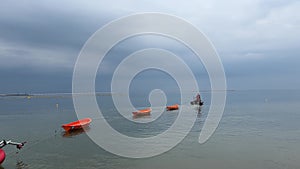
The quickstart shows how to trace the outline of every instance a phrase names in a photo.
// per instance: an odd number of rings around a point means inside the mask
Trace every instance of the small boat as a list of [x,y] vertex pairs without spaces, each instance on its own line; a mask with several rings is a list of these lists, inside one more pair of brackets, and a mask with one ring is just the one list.
[[150,115],[150,114],[152,110],[151,108],[149,108],[145,109],[139,110],[135,112],[132,112],[133,116],[136,116],[134,117],[139,116],[143,116]]
[[179,105],[177,104],[173,104],[175,105],[167,106],[166,109],[167,111],[178,110],[179,109]]
[[75,130],[77,129],[81,129],[85,127],[89,126],[90,122],[91,124],[92,119],[90,118],[83,118],[85,119],[81,119],[77,121],[72,122],[67,124],[63,124],[62,127],[65,131]]
[[197,105],[201,106],[205,103],[202,101],[195,101],[197,100],[189,102],[192,104],[190,105]]

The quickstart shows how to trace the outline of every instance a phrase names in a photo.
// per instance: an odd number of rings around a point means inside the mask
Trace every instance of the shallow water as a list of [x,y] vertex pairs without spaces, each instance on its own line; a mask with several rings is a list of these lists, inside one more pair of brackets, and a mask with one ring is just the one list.
[[[198,144],[198,137],[208,112],[209,106],[210,93],[205,91],[202,95],[205,104],[197,118],[194,126],[189,134],[181,143],[171,150],[161,155],[144,159],[132,159],[120,157],[107,152],[96,145],[84,132],[80,131],[70,134],[66,133],[60,128],[61,124],[75,120],[76,118],[71,97],[66,96],[62,97],[55,96],[47,97],[33,97],[29,99],[20,97],[0,97],[0,139],[11,139],[15,141],[28,141],[23,149],[18,151],[10,145],[4,148],[7,154],[6,160],[1,167],[5,169],[16,168],[20,169],[59,168],[65,169],[72,168],[80,169],[89,168],[120,168],[124,169],[145,168],[162,168],[166,169],[197,168],[207,169],[216,168],[247,169],[260,168],[267,169],[300,168],[300,111],[300,90],[261,90],[251,91],[228,91],[227,96],[227,102],[221,123],[213,136],[204,144]],[[155,135],[167,129],[173,123],[177,116],[178,112],[165,112],[155,122],[147,124],[137,124],[129,122],[123,122],[124,118],[118,116],[112,105],[110,95],[101,95],[97,97],[100,106],[110,124],[119,131],[127,135],[145,137]],[[137,96],[132,101],[136,107],[148,107],[147,97]],[[178,98],[173,97],[167,101],[170,104],[178,101]],[[92,123],[88,132],[93,130]],[[197,110],[190,112],[197,114]]]

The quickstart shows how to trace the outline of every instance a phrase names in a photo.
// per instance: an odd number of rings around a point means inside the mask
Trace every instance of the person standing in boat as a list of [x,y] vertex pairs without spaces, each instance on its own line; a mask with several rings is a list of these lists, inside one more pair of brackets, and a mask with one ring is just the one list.
[[200,102],[201,100],[200,94],[199,92],[196,96],[196,102]]
[[196,96],[196,103],[198,103],[201,107],[203,104],[203,100],[202,102],[200,94],[199,92]]
[[196,93],[198,94],[196,95],[195,100],[191,101],[191,105],[198,105],[202,106],[203,105],[203,101],[201,99],[200,93]]

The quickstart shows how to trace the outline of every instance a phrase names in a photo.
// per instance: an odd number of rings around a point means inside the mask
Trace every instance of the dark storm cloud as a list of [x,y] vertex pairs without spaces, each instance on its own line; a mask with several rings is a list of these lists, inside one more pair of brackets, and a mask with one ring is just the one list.
[[44,70],[45,67],[49,67],[49,69],[62,68],[73,68],[76,58],[82,47],[89,37],[98,29],[113,18],[113,14],[109,13],[105,13],[105,15],[100,11],[96,14],[94,14],[87,9],[83,10],[76,6],[76,3],[67,2],[57,3],[59,2],[35,1],[26,2],[22,1],[7,1],[0,6],[0,48],[1,68],[7,68],[9,64],[11,68],[20,67],[33,67]]
[[[58,89],[63,88],[71,88],[70,81],[77,56],[86,40],[97,30],[109,22],[122,16],[138,12],[161,12],[175,15],[181,17],[197,27],[207,35],[216,47],[224,64],[229,85],[239,88],[251,88],[251,83],[255,84],[259,81],[268,83],[268,78],[281,83],[280,87],[284,87],[283,81],[288,81],[287,87],[295,86],[300,83],[295,76],[299,75],[300,71],[297,63],[300,63],[298,45],[300,41],[300,23],[299,19],[300,2],[293,0],[266,1],[262,0],[243,0],[239,1],[233,0],[225,1],[209,0],[195,0],[189,2],[168,0],[164,1],[146,1],[142,0],[137,2],[129,1],[56,1],[6,1],[1,3],[0,10],[0,79],[7,79],[7,83],[1,83],[1,92],[9,91],[10,86],[20,87],[27,86],[28,90],[36,88],[30,83],[36,81],[43,86],[52,85]],[[206,76],[206,72],[198,59],[195,63],[195,56],[184,50],[175,43],[152,39],[142,38],[136,41],[129,41],[124,45],[119,47],[110,58],[105,60],[101,68],[110,73],[124,55],[146,47],[158,47],[173,51],[184,59],[192,68],[199,79]],[[261,83],[260,87],[267,88],[267,83]],[[16,72],[23,72],[27,73],[20,77]]]
[[[17,20],[13,20],[10,14],[2,14],[2,18],[0,20],[1,25],[0,30],[1,36],[1,40],[10,43],[18,43],[25,44],[31,46],[53,49],[54,48],[74,48],[76,49],[81,48],[84,43],[88,38],[102,23],[97,24],[88,18],[78,15],[72,15],[60,12],[52,11],[35,11],[35,13],[29,14],[23,13],[28,16],[25,18],[18,18]],[[8,16],[7,18],[3,18],[3,16]]]
[[44,93],[67,92],[71,92],[72,78],[72,72],[66,72],[66,71],[62,73],[61,71],[43,72],[31,69],[26,69],[19,67],[20,68],[8,69],[1,69],[0,74],[1,81],[0,90],[0,94],[5,93]]

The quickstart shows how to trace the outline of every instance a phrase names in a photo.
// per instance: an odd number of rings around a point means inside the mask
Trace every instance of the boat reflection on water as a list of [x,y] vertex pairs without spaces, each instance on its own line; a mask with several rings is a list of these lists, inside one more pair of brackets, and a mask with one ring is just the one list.
[[200,119],[202,117],[201,108],[198,108],[197,113],[197,118]]
[[196,107],[198,114],[201,114],[202,106],[198,106]]
[[136,116],[132,116],[133,119],[144,119],[151,118],[151,114],[146,114],[148,115]]
[[75,129],[71,130],[62,132],[62,136],[66,138],[68,138],[76,136],[84,133],[89,131],[91,129],[89,128],[91,127],[87,126],[83,128]]
[[196,105],[192,105],[194,110],[199,114],[201,114],[202,106]]

